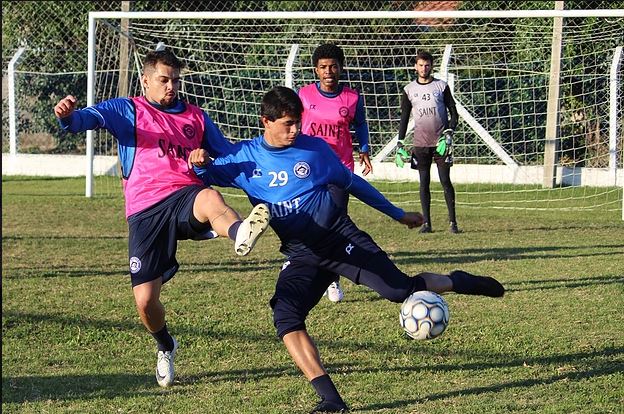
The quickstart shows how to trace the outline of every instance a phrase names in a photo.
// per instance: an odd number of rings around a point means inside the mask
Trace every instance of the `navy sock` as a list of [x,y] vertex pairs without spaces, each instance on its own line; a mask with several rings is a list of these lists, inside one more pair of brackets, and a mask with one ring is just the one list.
[[460,294],[475,295],[480,295],[492,297],[502,297],[505,291],[504,287],[495,279],[491,277],[470,275],[470,273],[459,270],[454,270],[449,276],[453,284],[453,291]]
[[173,339],[169,332],[168,332],[166,324],[165,324],[162,329],[157,332],[151,334],[157,342],[159,352],[160,351],[172,351],[174,347]]
[[242,221],[238,220],[231,225],[228,230],[228,236],[230,239],[235,241],[236,240],[236,236],[239,228],[242,223]]
[[338,392],[336,388],[328,374],[312,379],[311,383],[317,393],[322,400],[332,401],[341,404],[345,404]]

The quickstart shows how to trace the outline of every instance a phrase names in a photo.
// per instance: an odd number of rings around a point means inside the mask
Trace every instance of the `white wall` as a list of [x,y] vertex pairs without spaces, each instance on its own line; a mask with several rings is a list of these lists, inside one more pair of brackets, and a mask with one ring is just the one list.
[[[85,176],[87,167],[86,156],[82,155],[55,155],[33,154],[19,154],[12,156],[6,153],[2,153],[2,175],[50,176],[55,177],[66,177]],[[94,156],[94,175],[110,175],[117,176],[117,156]]]
[[[52,176],[56,177],[85,176],[86,166],[86,157],[82,155],[62,155],[18,154],[14,156],[2,153],[2,175]],[[454,183],[480,183],[543,184],[543,167],[539,166],[521,167],[511,167],[503,165],[467,165],[457,164],[452,167],[451,178]],[[578,168],[558,167],[557,172],[557,182],[561,182],[565,185],[606,187],[624,185],[624,169],[619,169],[616,173],[605,168]],[[407,166],[399,169],[393,162],[374,163],[374,173],[364,178],[371,179],[418,181],[418,173]],[[118,176],[117,157],[113,156],[94,156],[94,174]],[[431,170],[432,181],[439,181],[436,169],[434,165]],[[356,164],[356,172],[362,169]]]

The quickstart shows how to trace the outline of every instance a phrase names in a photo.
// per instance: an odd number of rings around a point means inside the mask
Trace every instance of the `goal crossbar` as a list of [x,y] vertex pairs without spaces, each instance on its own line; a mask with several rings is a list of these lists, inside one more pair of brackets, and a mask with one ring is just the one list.
[[[310,64],[313,49],[324,41],[340,44],[348,58],[343,75],[344,83],[358,90],[363,98],[369,129],[369,146],[377,180],[417,181],[415,173],[395,167],[393,162],[403,87],[414,79],[413,59],[421,49],[443,58],[435,62],[440,71],[435,76],[447,81],[455,98],[461,121],[456,128],[454,182],[483,186],[476,191],[496,196],[484,201],[489,204],[505,202],[506,186],[533,186],[525,194],[540,192],[562,204],[566,202],[565,187],[619,187],[623,177],[620,152],[623,140],[617,130],[621,118],[620,55],[612,50],[621,50],[624,10],[554,10],[456,11],[214,12],[93,12],[89,14],[89,56],[87,105],[117,96],[115,85],[127,76],[132,78],[130,97],[141,93],[136,76],[142,56],[161,42],[188,61],[180,93],[183,98],[205,109],[232,142],[261,134],[257,120],[260,96],[277,83],[297,89],[316,79]],[[556,113],[562,129],[554,138],[560,146],[554,160],[546,157],[546,114]],[[97,153],[92,151],[93,140],[87,133],[89,164],[94,155],[116,154],[113,140],[98,130]],[[551,71],[555,44],[554,40],[559,29],[565,50],[561,57],[561,74]],[[549,99],[549,79],[560,80],[561,98]],[[547,168],[557,174],[550,191],[542,185]],[[123,36],[131,47],[122,61],[119,45]],[[88,165],[86,195],[91,195],[92,165]],[[608,194],[610,206],[615,193],[612,188],[601,193]],[[581,189],[583,199],[590,200],[589,190]],[[128,61],[136,63],[131,75]],[[562,30],[556,21],[566,19]],[[609,104],[609,80],[613,88]]]

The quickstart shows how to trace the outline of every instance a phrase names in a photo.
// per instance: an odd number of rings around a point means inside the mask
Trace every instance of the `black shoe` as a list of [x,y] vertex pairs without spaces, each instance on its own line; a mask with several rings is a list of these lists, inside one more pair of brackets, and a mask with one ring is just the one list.
[[422,225],[422,226],[419,231],[419,233],[432,233],[432,229],[430,224],[426,222]]
[[325,400],[321,400],[309,414],[326,413],[344,413],[348,412],[348,408],[344,402],[337,402]]
[[459,230],[456,222],[450,222],[450,230],[449,228],[450,233],[457,234],[461,232],[461,230]]
[[449,276],[453,283],[453,291],[460,294],[473,295],[481,295],[491,297],[501,297],[504,295],[505,291],[504,287],[494,278],[485,276],[478,276],[459,270],[451,272]]

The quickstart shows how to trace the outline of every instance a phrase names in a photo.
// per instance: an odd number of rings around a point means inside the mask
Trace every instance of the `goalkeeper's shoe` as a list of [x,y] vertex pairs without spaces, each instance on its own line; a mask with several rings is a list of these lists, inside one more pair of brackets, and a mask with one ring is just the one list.
[[504,295],[505,291],[504,287],[494,278],[485,276],[477,276],[461,270],[454,270],[449,276],[453,284],[453,291],[459,294],[474,295],[479,295],[491,297],[501,297]]
[[237,255],[244,256],[248,254],[253,248],[258,239],[264,232],[268,226],[270,218],[270,213],[268,207],[264,204],[257,204],[252,210],[250,214],[241,224],[236,234],[235,249]]
[[173,342],[174,346],[171,351],[157,351],[157,358],[156,377],[158,384],[162,387],[168,387],[173,384],[174,376],[174,361],[176,352],[178,348],[178,343],[173,337]]
[[344,294],[343,290],[341,288],[339,281],[333,281],[329,286],[326,291],[327,296],[330,301],[336,303],[342,301]]
[[344,402],[336,402],[323,399],[320,401],[310,413],[310,414],[331,413],[344,413],[348,412],[348,408]]

